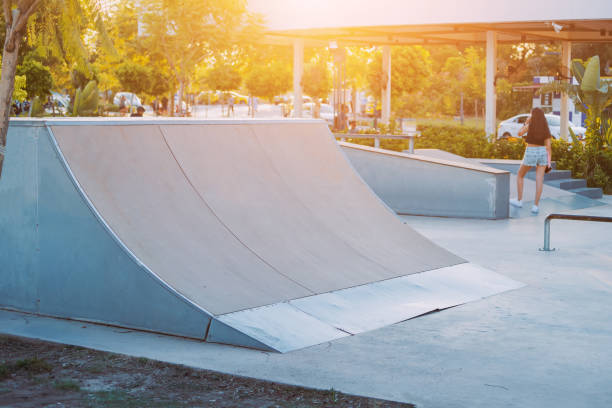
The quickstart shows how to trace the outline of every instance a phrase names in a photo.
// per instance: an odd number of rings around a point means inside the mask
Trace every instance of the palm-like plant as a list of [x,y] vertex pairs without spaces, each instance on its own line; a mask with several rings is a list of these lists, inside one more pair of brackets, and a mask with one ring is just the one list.
[[602,120],[602,114],[605,109],[612,104],[612,83],[608,80],[604,79],[600,77],[600,62],[598,56],[594,56],[585,63],[581,60],[577,59],[573,60],[571,66],[571,71],[578,84],[564,81],[556,81],[543,86],[540,90],[541,93],[556,92],[564,93],[573,99],[576,109],[586,114],[586,120],[588,128],[587,135],[587,143],[594,145],[594,147],[601,148],[606,142],[606,135],[607,127],[604,131]]

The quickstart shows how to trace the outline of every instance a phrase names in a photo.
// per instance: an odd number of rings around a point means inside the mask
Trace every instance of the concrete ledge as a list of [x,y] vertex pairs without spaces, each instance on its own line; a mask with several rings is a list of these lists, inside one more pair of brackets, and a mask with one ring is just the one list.
[[467,218],[500,219],[509,217],[509,206],[508,208],[510,172],[470,162],[450,160],[413,154],[402,153],[343,142],[338,142],[354,167],[364,180],[383,201],[397,213],[402,214]]

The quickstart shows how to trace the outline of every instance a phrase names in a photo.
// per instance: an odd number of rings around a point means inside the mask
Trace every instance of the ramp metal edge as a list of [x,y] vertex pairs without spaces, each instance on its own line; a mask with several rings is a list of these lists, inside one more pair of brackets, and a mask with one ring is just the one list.
[[216,316],[219,321],[281,352],[288,352],[356,334],[377,329],[435,311],[482,299],[500,293],[520,288],[526,285],[469,262],[391,279],[275,304]]
[[360,145],[352,143],[344,142],[339,141],[338,144],[343,147],[353,149],[366,151],[379,154],[405,158],[407,159],[425,162],[464,169],[493,174],[505,174],[510,172],[507,171],[485,166],[479,166],[476,164],[472,164],[456,161],[441,159],[415,154],[410,154],[388,150],[373,148],[369,146]]

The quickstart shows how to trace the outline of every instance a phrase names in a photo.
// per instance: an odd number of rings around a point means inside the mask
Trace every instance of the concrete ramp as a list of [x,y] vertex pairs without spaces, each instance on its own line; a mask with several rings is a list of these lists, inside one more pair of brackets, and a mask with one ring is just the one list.
[[416,151],[417,154],[403,153],[344,142],[339,142],[353,166],[378,196],[390,207],[399,214],[433,216],[496,219],[509,218],[509,194],[510,172],[486,166],[473,160],[437,150],[428,150]]
[[470,264],[436,245],[402,223],[370,190],[349,165],[324,123],[315,121],[150,121],[130,120],[41,120],[11,121],[6,166],[0,185],[0,265],[0,306],[34,313],[98,322],[268,350],[288,351],[369,330],[518,287],[519,283]]

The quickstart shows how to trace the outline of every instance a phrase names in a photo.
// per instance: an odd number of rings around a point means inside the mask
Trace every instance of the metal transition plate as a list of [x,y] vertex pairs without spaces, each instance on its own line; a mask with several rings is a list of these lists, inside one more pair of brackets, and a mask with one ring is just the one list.
[[520,288],[523,284],[482,267],[468,263],[433,270],[307,297],[273,305],[241,311],[218,316],[218,320],[281,352],[286,352],[332,340],[351,334],[356,334],[376,329],[427,313],[474,301],[496,294]]

